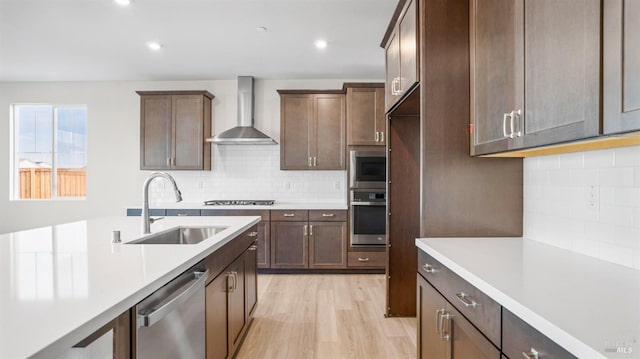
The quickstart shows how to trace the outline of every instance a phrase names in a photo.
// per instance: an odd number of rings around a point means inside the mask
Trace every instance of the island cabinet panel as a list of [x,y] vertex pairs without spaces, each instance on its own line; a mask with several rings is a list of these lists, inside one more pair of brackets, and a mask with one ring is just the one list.
[[500,152],[515,149],[522,149],[594,137],[600,133],[600,34],[601,2],[597,0],[571,0],[558,2],[553,0],[528,0],[490,1],[471,0],[472,130],[472,155]]
[[509,311],[503,308],[503,353],[512,358],[518,358],[524,355],[528,355],[533,358],[538,354],[543,358],[572,359],[576,357],[571,354]]
[[418,358],[423,359],[464,359],[468,358],[487,359],[500,359],[500,351],[476,328],[422,277],[418,274],[417,281],[417,292],[418,344]]
[[205,291],[206,305],[206,317],[207,359],[230,358],[235,354],[253,316],[257,301],[256,248],[257,226],[253,226],[235,239],[207,257],[205,263],[210,272]]
[[206,286],[205,299],[206,297],[206,336],[207,340],[206,347],[207,359],[225,359],[229,356],[228,345],[227,315],[228,297],[227,291],[229,287],[228,282],[230,274],[224,273],[221,274]]
[[640,42],[640,23],[637,18],[640,13],[640,2],[633,0],[605,0],[604,4],[603,25],[603,99],[604,133],[608,134],[640,130],[640,79]]
[[310,90],[279,90],[281,101],[281,146],[280,150],[281,160],[280,166],[282,170],[345,170],[345,147],[346,115],[345,96],[341,90],[331,91],[324,93],[314,93]]
[[214,96],[206,91],[137,91],[141,98],[140,112],[141,116],[140,125],[141,130],[140,139],[140,168],[144,170],[211,170],[211,144],[205,141],[211,134],[211,103]]
[[347,145],[352,146],[359,145],[385,146],[386,122],[384,107],[384,84],[368,83],[345,83],[347,90],[346,100],[347,102]]

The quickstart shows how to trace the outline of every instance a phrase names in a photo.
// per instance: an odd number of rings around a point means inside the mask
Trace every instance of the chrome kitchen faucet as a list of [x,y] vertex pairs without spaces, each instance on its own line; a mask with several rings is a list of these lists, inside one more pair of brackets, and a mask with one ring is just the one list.
[[164,178],[170,182],[173,187],[174,193],[175,191],[176,202],[182,202],[182,196],[173,177],[165,172],[153,172],[145,181],[143,185],[143,203],[141,212],[142,222],[142,234],[150,234],[150,227],[151,223],[158,219],[151,219],[149,215],[149,201],[148,197],[149,187],[150,184],[154,179],[159,177]]

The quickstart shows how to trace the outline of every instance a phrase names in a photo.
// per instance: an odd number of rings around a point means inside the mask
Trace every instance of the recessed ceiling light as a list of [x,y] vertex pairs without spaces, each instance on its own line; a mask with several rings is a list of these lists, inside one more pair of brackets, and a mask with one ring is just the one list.
[[124,6],[130,5],[132,1],[133,0],[113,0],[118,4]]
[[327,47],[328,43],[326,40],[319,39],[314,42],[314,45],[319,49],[323,49]]
[[266,27],[262,26],[258,27],[256,27],[256,31],[259,32],[266,32],[269,30]]
[[154,51],[157,51],[161,49],[164,46],[158,42],[152,41],[148,42],[147,43],[148,48]]

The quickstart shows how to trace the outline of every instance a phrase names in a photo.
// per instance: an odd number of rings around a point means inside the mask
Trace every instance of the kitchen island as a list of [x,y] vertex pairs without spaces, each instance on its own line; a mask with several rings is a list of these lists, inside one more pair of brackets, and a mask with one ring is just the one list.
[[[418,273],[427,280],[446,297],[448,289],[438,289],[438,276],[445,276],[450,284],[458,276],[465,282],[465,293],[449,301],[461,311],[488,308],[489,301],[495,301],[502,310],[502,338],[494,342],[495,347],[513,358],[508,351],[509,345],[514,343],[514,330],[505,329],[505,324],[515,321],[526,324],[570,353],[566,356],[558,355],[554,357],[603,358],[640,358],[640,271],[523,238],[423,238],[415,240],[420,254]],[[522,357],[521,353],[533,356],[531,348],[541,349],[536,345],[530,344],[517,352],[517,357]],[[531,331],[521,341],[533,340]],[[477,321],[476,326],[486,324]],[[472,323],[473,317],[466,315]],[[544,345],[554,346],[545,341]]]
[[[142,245],[125,243],[140,237],[140,217],[109,217],[71,223],[0,235],[0,358],[55,358],[127,310],[183,272],[219,249],[260,221],[259,217],[176,217],[163,219],[153,224],[151,230],[157,232],[179,226],[224,226],[226,229],[199,243],[186,245]],[[120,231],[121,243],[112,243],[112,231]]]

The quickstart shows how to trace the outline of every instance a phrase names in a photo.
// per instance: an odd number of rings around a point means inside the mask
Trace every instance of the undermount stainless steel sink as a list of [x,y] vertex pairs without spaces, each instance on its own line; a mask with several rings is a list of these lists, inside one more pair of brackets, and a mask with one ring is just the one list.
[[180,227],[164,232],[155,233],[126,243],[127,244],[196,244],[228,228],[225,226],[215,226],[213,227]]

